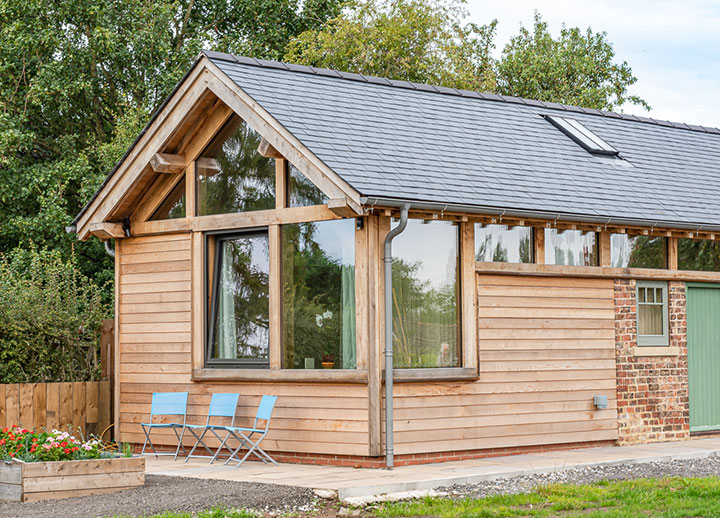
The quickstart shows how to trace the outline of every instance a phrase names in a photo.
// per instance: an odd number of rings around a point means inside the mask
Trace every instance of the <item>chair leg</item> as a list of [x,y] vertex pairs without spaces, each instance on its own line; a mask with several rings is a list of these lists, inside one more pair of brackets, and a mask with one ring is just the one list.
[[193,428],[188,428],[189,432],[196,438],[196,442],[186,457],[185,463],[187,463],[191,456],[192,456],[198,445],[202,445],[209,454],[213,456],[213,452],[207,447],[203,441],[203,439],[207,432],[208,428],[203,429],[203,431],[199,436],[195,433]]
[[186,426],[182,426],[182,431],[179,437],[178,436],[176,428],[173,428],[173,429],[175,433],[176,437],[178,437],[178,446],[175,453],[174,460],[176,460],[179,453],[180,448],[182,447],[183,453],[186,454],[186,451],[182,442],[184,435]]
[[226,444],[231,435],[237,438],[230,430],[226,430],[226,435],[224,439],[220,437],[214,429],[210,430],[216,438],[220,441],[220,445],[210,461],[210,465],[214,462],[220,453],[223,449],[227,449],[231,455],[233,453],[233,449],[226,445]]
[[[242,459],[239,460],[236,468],[240,466],[252,453],[266,464],[268,459],[270,461],[275,465],[278,465],[276,461],[269,456],[265,451],[258,447],[260,443],[266,435],[266,433],[261,434],[257,441],[253,442],[251,438],[253,434],[253,431],[247,436],[241,433],[240,434],[247,442],[249,445],[248,450]],[[236,454],[239,449],[236,450]],[[261,453],[262,455],[258,454]]]
[[157,458],[158,456],[153,444],[150,438],[150,434],[152,427],[147,427],[143,425],[142,424],[142,428],[145,433],[146,437],[141,454],[141,456],[144,456],[146,448],[146,445],[149,443],[151,447],[153,452]]

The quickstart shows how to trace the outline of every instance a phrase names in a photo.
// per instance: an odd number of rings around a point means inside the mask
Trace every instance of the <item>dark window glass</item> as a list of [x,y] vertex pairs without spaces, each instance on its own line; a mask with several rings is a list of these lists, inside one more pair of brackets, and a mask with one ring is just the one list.
[[406,229],[393,242],[392,290],[393,310],[393,351],[395,368],[457,367],[461,365],[460,331],[458,306],[459,292],[459,226],[453,222],[437,221],[426,221],[410,219]]
[[261,136],[239,119],[233,118],[226,124],[197,161],[197,212],[199,216],[242,212],[271,209],[275,209],[275,160],[260,155],[257,150],[261,140]]
[[186,190],[185,177],[182,178],[151,217],[151,221],[183,218],[186,216]]
[[664,237],[655,237],[638,235],[634,236],[629,236],[626,234],[611,234],[611,265],[614,267],[623,267],[651,268],[662,269],[667,268],[667,239]]
[[484,227],[480,224],[475,224],[476,261],[493,262],[532,263],[532,228],[517,226],[509,228],[505,225],[488,225]]
[[709,271],[720,272],[720,242],[711,240],[697,240],[682,238],[678,240],[678,269],[683,270]]
[[355,342],[355,267],[354,220],[336,220],[282,226],[283,258],[283,297],[284,367],[299,369],[331,368],[338,369],[354,369],[356,365]]
[[596,233],[592,232],[584,232],[577,230],[566,230],[561,232],[556,229],[551,229],[545,228],[545,264],[565,265],[576,266],[595,266],[599,265]]
[[290,164],[289,167],[289,207],[298,207],[327,204],[328,198],[324,193],[301,173],[297,168]]
[[210,334],[209,363],[243,363],[249,366],[268,367],[269,329],[269,313],[268,290],[269,264],[268,241],[267,234],[250,234],[229,236],[215,235],[215,259],[213,271],[211,314],[210,319]]

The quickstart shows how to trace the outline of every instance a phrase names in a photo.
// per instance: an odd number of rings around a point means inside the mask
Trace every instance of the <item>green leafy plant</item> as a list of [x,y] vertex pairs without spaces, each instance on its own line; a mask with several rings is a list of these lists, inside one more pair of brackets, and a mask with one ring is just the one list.
[[79,439],[67,432],[58,430],[46,431],[31,431],[14,425],[0,430],[0,459],[7,461],[17,459],[27,462],[54,461],[96,459],[111,456],[106,450],[103,444],[99,439],[91,437],[86,440]]

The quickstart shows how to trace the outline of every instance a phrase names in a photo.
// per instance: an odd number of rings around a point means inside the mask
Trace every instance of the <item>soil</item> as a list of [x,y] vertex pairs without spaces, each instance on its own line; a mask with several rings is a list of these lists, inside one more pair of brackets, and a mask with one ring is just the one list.
[[102,518],[116,516],[142,517],[167,511],[192,513],[218,506],[232,508],[247,508],[266,513],[304,513],[314,509],[317,498],[310,489],[268,484],[147,475],[145,486],[114,493],[57,500],[23,503],[0,502],[0,518]]

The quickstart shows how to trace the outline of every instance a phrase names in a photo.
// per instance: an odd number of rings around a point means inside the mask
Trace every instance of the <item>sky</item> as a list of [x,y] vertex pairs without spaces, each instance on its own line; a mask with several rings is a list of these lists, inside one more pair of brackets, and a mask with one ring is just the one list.
[[638,80],[628,91],[647,100],[652,109],[649,113],[640,107],[627,104],[619,111],[674,121],[720,128],[720,12],[720,0],[711,1],[679,0],[504,0],[466,0],[471,21],[484,25],[494,18],[499,22],[496,39],[498,56],[510,38],[518,32],[521,25],[532,28],[534,10],[539,11],[554,36],[558,35],[563,23],[569,27],[591,28],[595,32],[606,31],[608,40],[613,44],[618,62],[627,61]]

